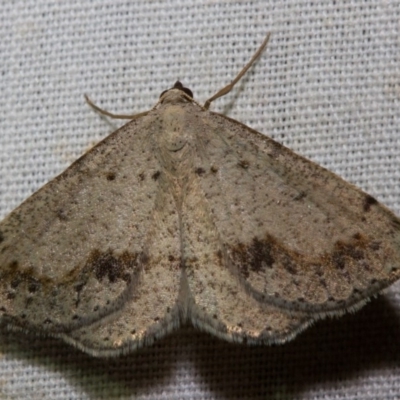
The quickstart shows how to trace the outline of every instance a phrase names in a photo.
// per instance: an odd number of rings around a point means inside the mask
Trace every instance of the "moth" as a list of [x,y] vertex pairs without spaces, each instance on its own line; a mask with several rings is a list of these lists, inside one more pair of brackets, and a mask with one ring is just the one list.
[[[229,92],[267,45],[269,36],[235,79],[201,106],[193,98],[192,92],[179,82],[163,93],[152,110],[130,117],[130,122],[113,133],[76,161],[64,172],[36,192],[0,223],[0,321],[4,326],[58,337],[95,356],[114,356],[150,344],[186,322],[227,341],[255,344],[283,343],[290,340],[316,320],[358,309],[371,297],[398,279],[400,275],[400,220],[372,197],[327,170],[300,156],[273,140],[228,117],[209,111],[211,102]],[[87,100],[96,110],[111,117],[122,117],[102,110]]]

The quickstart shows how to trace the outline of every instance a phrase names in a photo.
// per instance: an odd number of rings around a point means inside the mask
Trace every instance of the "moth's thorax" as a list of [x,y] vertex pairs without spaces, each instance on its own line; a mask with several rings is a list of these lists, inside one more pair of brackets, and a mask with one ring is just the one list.
[[163,105],[160,109],[160,114],[159,116],[161,124],[160,137],[160,146],[172,152],[178,152],[183,149],[191,138],[190,129],[190,116],[187,108],[183,104],[169,103]]
[[160,103],[162,104],[166,104],[168,103],[172,104],[187,103],[191,102],[191,100],[189,96],[181,90],[177,89],[170,89],[163,94],[160,99]]
[[[160,102],[160,106],[158,110],[161,124],[160,139],[161,147],[171,152],[175,153],[183,150],[189,141],[193,140],[193,127],[194,115],[198,106],[194,102],[186,93],[178,89],[171,89],[161,96]],[[179,157],[184,157],[184,155],[176,155]]]
[[172,90],[167,93],[165,100],[158,109],[159,132],[155,137],[157,141],[157,145],[162,164],[166,172],[180,181],[183,179],[185,181],[189,172],[193,170],[192,166],[194,156],[193,154],[194,148],[193,144],[195,140],[192,127],[193,123],[193,112],[196,112],[197,106],[191,103],[185,98],[180,97],[182,101],[179,100],[179,91]]

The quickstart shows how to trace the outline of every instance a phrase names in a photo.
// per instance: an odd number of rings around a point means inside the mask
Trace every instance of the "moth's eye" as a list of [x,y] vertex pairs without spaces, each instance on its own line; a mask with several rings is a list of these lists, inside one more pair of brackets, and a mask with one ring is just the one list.
[[193,98],[193,94],[191,90],[183,86],[183,84],[179,81],[177,81],[174,85],[173,87],[174,89],[178,89],[182,91],[188,95],[189,97]]
[[183,87],[179,90],[181,90],[187,94],[190,98],[193,98],[193,94],[191,90],[187,88]]

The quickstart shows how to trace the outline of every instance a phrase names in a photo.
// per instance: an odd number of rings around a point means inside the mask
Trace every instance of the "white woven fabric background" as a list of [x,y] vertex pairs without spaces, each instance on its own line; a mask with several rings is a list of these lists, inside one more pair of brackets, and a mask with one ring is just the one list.
[[[266,134],[330,169],[372,194],[398,214],[400,207],[400,1],[349,0],[323,1],[300,0],[270,1],[117,0],[97,1],[14,0],[0,2],[0,71],[0,213],[2,217],[93,145],[123,123],[101,118],[85,104],[83,94],[88,93],[96,103],[108,110],[120,113],[133,113],[147,110],[155,104],[160,93],[179,79],[194,92],[196,99],[203,102],[233,78],[249,59],[268,32],[272,32],[270,44],[258,62],[231,94],[217,101],[212,107]],[[400,287],[399,283],[358,313],[336,320],[322,321],[285,346],[250,348],[226,343],[190,328],[185,328],[150,347],[128,356],[109,360],[92,358],[56,340],[5,332],[0,332],[0,399],[280,399],[400,399]]]

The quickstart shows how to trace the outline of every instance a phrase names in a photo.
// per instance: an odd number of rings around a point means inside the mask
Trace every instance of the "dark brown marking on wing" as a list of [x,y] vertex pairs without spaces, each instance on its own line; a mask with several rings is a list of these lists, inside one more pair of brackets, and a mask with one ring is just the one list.
[[378,202],[375,198],[370,195],[366,195],[364,199],[363,208],[364,212],[366,212],[370,211],[372,205],[374,205],[378,203]]
[[[332,251],[323,253],[318,256],[311,257],[286,247],[283,241],[279,241],[267,233],[264,239],[254,238],[248,245],[241,243],[226,249],[232,263],[244,279],[248,280],[250,276],[256,274],[262,276],[274,276],[275,272],[266,272],[272,269],[279,275],[284,270],[293,277],[290,284],[297,288],[302,281],[302,285],[309,279],[313,280],[313,275],[325,289],[327,285],[324,274],[329,274],[328,270],[335,271],[340,271],[340,275],[350,284],[353,279],[354,273],[358,274],[369,273],[365,284],[385,286],[391,278],[382,273],[387,253],[380,243],[357,232],[345,242],[337,241],[334,245]],[[353,293],[349,298],[356,298],[358,293]],[[378,282],[371,274],[380,278]],[[266,286],[270,283],[266,277]]]
[[262,241],[255,237],[249,246],[240,243],[231,250],[231,256],[235,264],[239,267],[240,271],[245,278],[248,278],[250,270],[257,273],[266,266],[271,268],[275,261],[273,254],[273,245],[272,241]]
[[102,253],[98,251],[93,251],[88,260],[84,269],[89,271],[93,271],[97,279],[101,281],[106,277],[112,284],[118,280],[122,280],[128,283],[132,275],[132,272],[139,263],[139,255],[126,252],[123,253],[117,257],[110,252]]
[[[361,260],[365,257],[363,249],[355,243],[346,243],[339,241],[335,244],[335,249],[332,254],[331,258],[335,267],[339,269],[343,270],[351,259],[354,260]],[[360,242],[360,239],[354,239],[358,242]]]
[[230,254],[236,265],[246,264],[250,266],[252,271],[257,272],[267,267],[272,267],[274,263],[278,263],[286,267],[291,272],[295,274],[294,267],[303,265],[304,267],[308,264],[318,265],[329,264],[341,268],[345,267],[345,263],[348,259],[359,260],[366,258],[364,251],[367,248],[377,252],[381,247],[380,242],[374,241],[370,241],[365,237],[358,233],[353,236],[348,243],[341,241],[337,241],[332,252],[322,254],[320,258],[312,260],[305,256],[297,252],[288,249],[269,234],[262,240],[258,238],[253,238],[252,242],[248,245],[240,243],[231,248]]
[[90,276],[95,276],[97,280],[102,281],[107,278],[109,282],[114,283],[119,280],[129,283],[138,267],[144,266],[148,261],[148,257],[143,253],[133,253],[125,252],[119,255],[114,255],[111,251],[105,252],[94,250],[88,258],[84,266],[77,266],[60,279],[52,279],[42,275],[38,275],[35,269],[31,267],[23,269],[16,260],[12,261],[7,265],[2,266],[0,277],[0,282],[4,284],[8,283],[9,290],[18,290],[22,284],[31,294],[36,293],[42,290],[57,292],[53,288],[59,288],[63,286],[73,286],[77,292],[82,290],[86,284]]
[[115,172],[108,172],[106,175],[106,179],[109,181],[114,181],[116,179],[116,175]]
[[214,174],[216,174],[218,171],[219,170],[218,167],[217,167],[214,165],[212,165],[210,169],[210,171]]
[[56,211],[56,214],[59,220],[64,221],[68,220],[68,217],[67,212],[63,209],[61,208]]
[[360,232],[358,232],[354,234],[353,237],[353,238],[357,240],[361,240],[362,238],[362,236]]
[[381,246],[381,242],[377,241],[372,241],[369,246],[373,251],[377,251],[379,250]]
[[244,169],[248,169],[250,164],[249,163],[247,160],[241,160],[238,162],[238,166]]
[[203,176],[205,174],[205,170],[203,168],[199,167],[195,169],[195,173],[199,176]]
[[305,191],[302,191],[300,192],[296,195],[293,197],[294,202],[295,201],[300,201],[304,199],[307,195]]
[[392,223],[393,227],[397,230],[400,230],[400,219],[399,219],[395,217],[392,219]]
[[40,283],[38,281],[32,280],[28,285],[28,291],[29,293],[33,293],[37,292],[40,288]]
[[157,181],[161,174],[161,173],[160,171],[156,171],[152,176],[152,179],[156,181]]
[[[125,252],[119,255],[111,251],[101,252],[95,249],[89,256],[84,264],[77,266],[61,277],[54,279],[44,275],[40,275],[37,268],[21,266],[17,261],[11,261],[8,265],[2,266],[0,277],[0,292],[4,299],[25,304],[18,314],[12,308],[9,312],[4,303],[3,322],[27,328],[29,323],[54,332],[72,329],[80,324],[82,319],[88,320],[88,318],[94,320],[110,312],[117,303],[123,301],[125,291],[130,285],[135,283],[141,270],[150,261],[144,253],[133,253]],[[60,323],[60,307],[68,303],[67,309],[71,312],[65,315]],[[41,319],[41,309],[44,302],[49,306],[48,313]],[[23,310],[35,310],[27,323]],[[95,300],[91,294],[95,285],[99,301]],[[100,285],[95,284],[94,280],[98,281]],[[45,319],[47,324],[43,325]]]
[[271,149],[270,156],[274,158],[278,158],[281,155],[282,151],[286,151],[286,148],[281,144],[273,140],[272,139],[269,143]]

